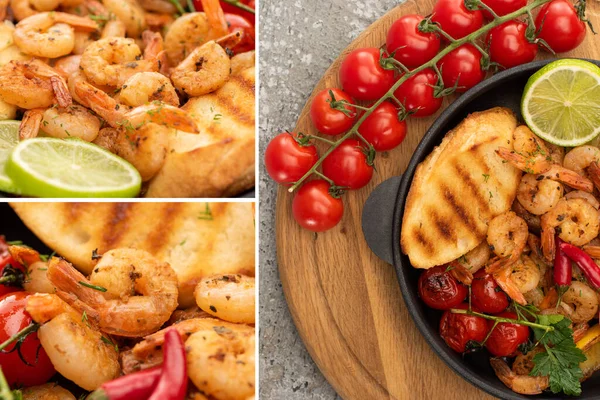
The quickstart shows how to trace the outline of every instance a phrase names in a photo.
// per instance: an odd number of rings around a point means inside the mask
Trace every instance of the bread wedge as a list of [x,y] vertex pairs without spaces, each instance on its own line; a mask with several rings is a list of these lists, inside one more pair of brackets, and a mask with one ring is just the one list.
[[500,158],[494,151],[499,147],[513,148],[513,133],[518,123],[511,110],[504,108],[494,108],[486,111],[473,113],[447,134],[440,145],[417,167],[406,202],[402,224],[401,243],[403,252],[408,255],[412,265],[417,268],[429,268],[447,263],[458,258],[474,248],[485,239],[489,220],[511,208],[522,172]]

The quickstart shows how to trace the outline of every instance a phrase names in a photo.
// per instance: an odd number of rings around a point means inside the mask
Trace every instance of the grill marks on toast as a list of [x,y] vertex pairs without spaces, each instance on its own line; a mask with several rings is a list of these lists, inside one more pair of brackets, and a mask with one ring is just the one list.
[[110,218],[107,218],[107,222],[103,236],[103,249],[107,249],[116,248],[123,234],[127,231],[129,219],[131,214],[130,210],[134,205],[131,203],[113,203],[111,206]]
[[157,219],[161,221],[161,225],[160,229],[156,229],[149,234],[146,240],[148,244],[149,251],[153,254],[157,254],[170,242],[165,238],[176,230],[174,229],[175,221],[179,221],[179,217],[183,211],[183,203],[164,203],[158,212]]

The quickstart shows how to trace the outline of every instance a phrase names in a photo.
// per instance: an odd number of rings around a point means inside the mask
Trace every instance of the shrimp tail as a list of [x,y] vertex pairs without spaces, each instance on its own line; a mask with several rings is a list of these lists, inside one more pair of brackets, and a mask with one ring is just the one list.
[[544,223],[544,217],[542,217],[542,222],[541,243],[543,254],[547,261],[551,261],[554,260],[556,248],[555,237],[555,229],[547,224]]
[[215,40],[215,42],[225,49],[232,49],[237,45],[243,40],[245,35],[243,30],[237,30]]
[[147,30],[142,33],[142,38],[145,45],[144,55],[144,59],[150,61],[158,58],[161,53],[162,53],[164,48],[163,39],[160,33]]
[[[47,274],[49,280],[59,290],[75,296],[80,301],[92,307],[105,303],[105,299],[99,291],[89,286],[92,286],[84,275],[77,270],[69,263],[65,260],[54,256],[49,262]],[[66,301],[67,299],[62,299]],[[81,308],[82,306],[77,307]]]
[[41,261],[40,256],[38,252],[28,247],[20,246],[9,246],[9,252],[14,259],[19,263],[27,267],[31,265],[36,262]]
[[95,112],[108,122],[113,128],[118,128],[123,118],[123,113],[118,110],[118,103],[107,94],[101,90],[82,80],[78,80],[75,84],[73,89],[75,96],[81,100],[82,104]]
[[550,179],[557,180],[575,189],[584,191],[589,193],[593,192],[594,186],[593,182],[579,174],[578,173],[557,165],[553,165],[550,169],[542,174],[545,178]]
[[590,165],[587,169],[589,177],[595,187],[599,190],[600,190],[600,165],[595,161],[590,164]]
[[59,106],[65,108],[72,104],[72,98],[67,85],[63,78],[60,76],[52,76],[50,79],[52,86],[54,92]]
[[55,293],[60,299],[82,314],[86,313],[85,314],[87,321],[92,323],[94,326],[99,327],[100,323],[100,316],[98,312],[93,308],[79,299],[76,295],[68,293],[64,291],[59,290]]
[[453,277],[465,285],[470,286],[473,280],[473,274],[466,268],[461,264],[455,260],[450,263],[452,268],[450,272]]
[[134,126],[150,122],[171,127],[185,132],[194,133],[198,133],[199,131],[195,121],[188,113],[181,109],[160,102],[156,104],[150,104],[137,107],[125,114],[125,120],[127,120]]
[[218,0],[201,0],[202,6],[209,24],[215,33],[217,37],[218,37],[228,34],[228,25],[224,15],[224,13],[220,3]]
[[23,140],[32,138],[37,137],[43,117],[43,109],[32,109],[26,111],[23,116],[23,118],[19,127],[19,136],[20,140]]
[[504,292],[508,294],[513,300],[519,304],[523,305],[527,305],[527,301],[523,295],[512,281],[510,276],[512,271],[512,264],[508,264],[493,274],[494,279]]
[[547,163],[537,161],[531,158],[526,157],[514,151],[504,147],[500,147],[496,150],[496,154],[503,159],[509,162],[513,165],[519,169],[528,173],[532,173],[537,174],[545,172],[550,169],[550,165],[547,165]]
[[27,298],[26,308],[25,308],[35,322],[42,324],[54,318],[65,311],[64,309],[64,305],[58,297],[50,294],[37,293]]
[[548,387],[549,384],[548,377],[544,376],[537,377],[526,375],[519,376],[513,371],[512,371],[504,360],[497,358],[490,358],[490,363],[496,375],[507,387],[520,394],[531,395],[539,394]]

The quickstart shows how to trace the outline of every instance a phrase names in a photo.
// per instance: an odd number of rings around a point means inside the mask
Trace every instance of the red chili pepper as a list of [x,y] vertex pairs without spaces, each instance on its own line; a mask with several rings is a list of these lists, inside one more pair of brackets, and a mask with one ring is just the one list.
[[585,276],[588,282],[596,289],[600,289],[600,268],[586,252],[571,244],[564,242],[560,243],[559,247],[566,255],[570,259],[576,263]]
[[187,385],[188,381],[186,356],[183,342],[179,334],[176,329],[169,329],[165,335],[163,350],[163,360],[162,373],[155,389],[149,400],[184,400],[187,390]]
[[132,374],[126,375],[111,381],[102,384],[101,387],[92,393],[86,398],[89,400],[146,400],[153,392],[156,387],[161,376],[161,367],[154,367],[154,368],[143,370]]
[[563,291],[571,284],[572,276],[572,266],[571,261],[560,247],[561,243],[565,243],[556,235],[557,250],[555,255],[554,266],[554,280],[555,284],[559,287],[559,291]]

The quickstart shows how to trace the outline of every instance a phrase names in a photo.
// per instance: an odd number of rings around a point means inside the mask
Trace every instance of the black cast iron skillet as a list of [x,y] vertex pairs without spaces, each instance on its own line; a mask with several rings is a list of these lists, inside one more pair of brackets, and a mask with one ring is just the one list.
[[[417,166],[431,153],[435,146],[439,145],[446,133],[460,123],[468,114],[500,106],[512,109],[521,121],[520,104],[522,92],[529,77],[550,61],[538,61],[513,68],[499,73],[469,90],[449,106],[431,126],[416,149],[404,175],[391,178],[379,185],[373,192],[365,204],[362,216],[362,224],[363,232],[371,250],[379,257],[395,267],[401,290],[406,306],[417,326],[427,341],[440,358],[457,373],[472,384],[490,394],[503,399],[558,399],[566,396],[547,393],[535,396],[522,396],[508,389],[495,375],[489,363],[489,355],[485,350],[463,356],[450,349],[438,334],[438,328],[441,312],[429,308],[418,298],[417,283],[421,271],[412,267],[407,256],[401,252],[400,243],[401,225],[406,198]],[[600,376],[594,376],[583,383],[581,399],[600,399]],[[599,61],[587,60],[600,65]]]

